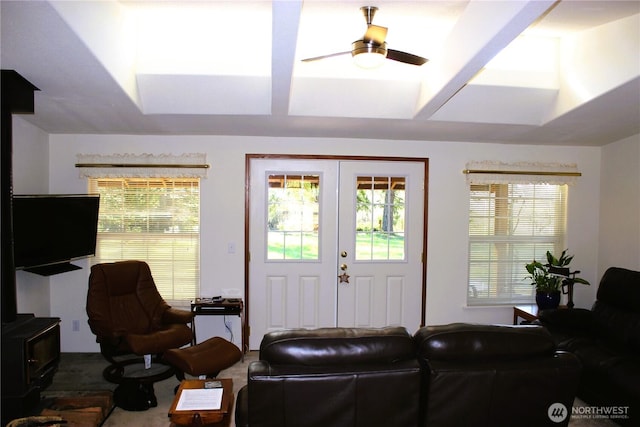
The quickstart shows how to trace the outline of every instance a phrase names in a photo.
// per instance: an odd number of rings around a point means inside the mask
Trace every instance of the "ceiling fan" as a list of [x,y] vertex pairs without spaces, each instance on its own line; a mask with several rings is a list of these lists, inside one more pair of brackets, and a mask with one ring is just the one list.
[[371,24],[378,7],[366,6],[360,8],[367,22],[367,29],[362,39],[352,42],[352,50],[303,59],[302,62],[309,62],[326,58],[348,54],[350,53],[358,65],[367,68],[371,68],[381,65],[385,58],[408,64],[420,66],[427,62],[428,59],[412,54],[388,48],[385,40],[388,28]]

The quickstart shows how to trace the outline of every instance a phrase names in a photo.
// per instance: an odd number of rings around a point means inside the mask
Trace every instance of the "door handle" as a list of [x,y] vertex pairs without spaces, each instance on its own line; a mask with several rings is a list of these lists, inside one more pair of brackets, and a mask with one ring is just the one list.
[[340,269],[343,271],[346,271],[347,267],[348,267],[346,263],[345,265],[344,263],[340,265]]

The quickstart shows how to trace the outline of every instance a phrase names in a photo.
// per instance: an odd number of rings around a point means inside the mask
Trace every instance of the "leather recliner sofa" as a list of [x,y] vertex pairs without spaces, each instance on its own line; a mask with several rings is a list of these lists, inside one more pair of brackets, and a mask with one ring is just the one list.
[[597,293],[597,299],[591,309],[569,309],[545,310],[540,313],[538,322],[548,329],[556,342],[558,348],[575,354],[584,366],[577,393],[578,397],[597,409],[619,424],[628,425],[637,425],[640,418],[640,272],[612,266],[603,275]]
[[403,327],[370,328],[327,328],[312,330],[301,329],[275,332],[265,335],[260,348],[260,360],[250,363],[248,370],[248,384],[239,391],[236,409],[236,426],[267,427],[386,427],[469,426],[522,426],[567,425],[580,374],[580,364],[573,354],[556,352],[552,337],[541,326],[516,326],[452,324],[421,328],[413,337]]
[[263,337],[260,349],[260,360],[248,365],[248,386],[239,392],[236,415],[236,425],[283,427],[321,426],[332,427],[351,426],[366,427],[377,426],[414,426],[419,417],[419,396],[421,380],[420,368],[415,355],[413,339],[404,328],[393,327],[381,329],[364,329],[330,328],[311,330],[294,330],[269,333]]

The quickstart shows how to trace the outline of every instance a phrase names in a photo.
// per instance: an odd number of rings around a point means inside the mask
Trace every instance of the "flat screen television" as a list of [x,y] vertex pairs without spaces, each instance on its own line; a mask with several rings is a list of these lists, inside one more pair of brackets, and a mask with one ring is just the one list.
[[13,208],[14,258],[16,268],[47,276],[81,268],[71,263],[71,261],[95,255],[99,206],[99,195],[13,195]]

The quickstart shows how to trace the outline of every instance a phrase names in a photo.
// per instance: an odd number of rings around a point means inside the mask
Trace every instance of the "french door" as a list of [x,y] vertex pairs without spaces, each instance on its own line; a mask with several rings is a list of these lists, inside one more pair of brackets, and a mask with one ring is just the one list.
[[311,328],[335,326],[362,327],[377,327],[389,325],[403,325],[411,332],[420,326],[423,318],[425,178],[425,161],[395,161],[293,158],[256,158],[250,158],[249,217],[248,307],[250,327],[250,349],[257,349],[264,334],[270,331],[291,328]]

